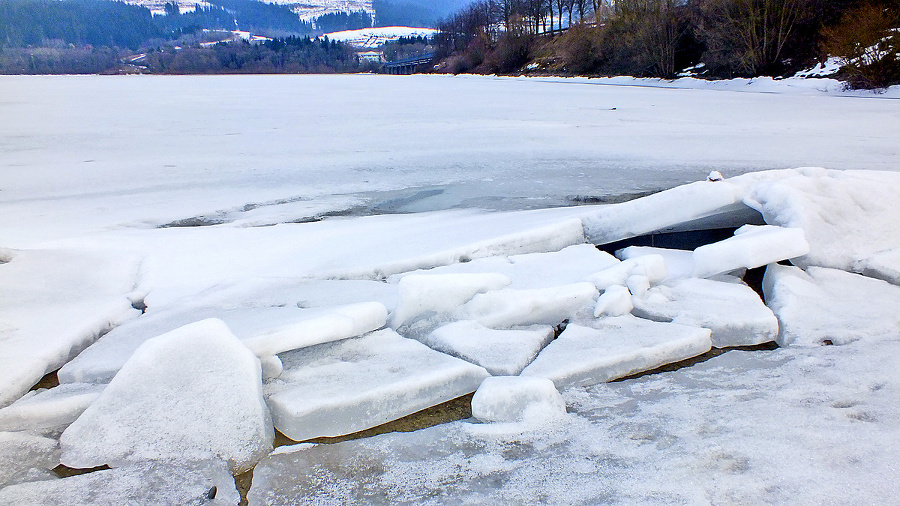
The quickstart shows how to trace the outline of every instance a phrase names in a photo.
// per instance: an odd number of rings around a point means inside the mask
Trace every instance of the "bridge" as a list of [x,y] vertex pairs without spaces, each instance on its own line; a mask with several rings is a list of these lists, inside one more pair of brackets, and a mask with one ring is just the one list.
[[428,70],[434,59],[434,53],[430,53],[385,63],[383,67],[384,71],[390,74],[397,75],[407,75],[415,73],[418,71]]

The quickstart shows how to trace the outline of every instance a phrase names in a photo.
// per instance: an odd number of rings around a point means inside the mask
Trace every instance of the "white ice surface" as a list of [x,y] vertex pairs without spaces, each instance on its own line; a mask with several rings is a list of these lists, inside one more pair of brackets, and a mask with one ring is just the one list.
[[423,342],[433,349],[455,356],[483,367],[492,375],[516,375],[536,357],[539,351],[552,340],[554,332],[553,326],[536,326],[524,329],[497,330],[488,328],[474,321],[459,321],[437,328],[424,338]]
[[30,393],[5,408],[0,409],[0,431],[28,431],[53,434],[58,434],[77,418],[88,406],[96,400],[104,389],[103,385],[79,383],[72,384],[63,384],[53,388]]
[[137,281],[137,259],[133,256],[106,252],[59,250],[24,250],[14,252],[9,262],[0,264],[0,407],[7,405],[25,393],[46,374],[57,369],[111,328],[140,314],[127,297],[134,288]]
[[512,282],[506,275],[495,273],[458,273],[452,274],[409,275],[401,278],[398,284],[399,298],[397,306],[391,317],[391,325],[395,328],[424,313],[446,313],[467,302],[477,294],[506,287]]
[[643,296],[633,298],[635,315],[657,321],[665,321],[711,329],[712,346],[721,347],[755,345],[776,340],[779,332],[778,321],[773,313],[750,287],[740,282],[728,282],[705,279],[690,278],[674,282],[670,285],[662,285],[652,288]]
[[746,225],[736,230],[733,237],[696,248],[693,253],[694,277],[706,278],[741,269],[760,267],[774,262],[791,259],[804,255],[810,251],[809,245],[805,239],[803,230],[799,228],[784,228],[768,225],[761,226]]
[[[227,464],[219,460],[193,461],[146,461],[108,470],[103,470],[57,480],[33,482],[0,489],[0,505],[6,506],[67,504],[80,506],[125,504],[144,505],[226,506],[238,504],[240,498]],[[214,499],[210,497],[214,486]]]
[[605,290],[614,285],[625,285],[628,278],[633,275],[645,276],[650,284],[656,284],[666,279],[668,275],[664,256],[656,254],[649,254],[645,255],[636,255],[611,266],[590,276],[589,280],[600,290]]
[[619,285],[612,285],[605,289],[603,293],[599,296],[593,312],[595,317],[608,316],[620,316],[630,313],[634,307],[631,293],[626,287]]
[[59,465],[59,455],[58,442],[54,439],[39,436],[20,432],[6,432],[0,431],[0,493],[5,486],[28,481],[35,481],[41,479],[51,479],[56,476],[48,471]]
[[619,317],[602,319],[594,322],[592,328],[571,323],[559,336],[543,350],[533,362],[522,371],[521,376],[548,378],[560,389],[576,386],[590,385],[616,379],[702,354],[711,348],[710,330],[675,324],[654,322],[627,315]]
[[473,417],[483,422],[509,422],[528,421],[534,419],[560,418],[566,411],[565,401],[550,379],[513,376],[496,376],[484,380],[474,395],[471,403]]
[[141,460],[177,459],[203,460],[215,457],[226,460],[235,472],[246,471],[271,450],[274,436],[269,412],[263,400],[259,360],[238,340],[221,320],[209,319],[191,324],[145,342],[131,357],[98,398],[61,436],[62,462],[69,467],[88,468],[106,464],[115,467]]
[[364,430],[475,391],[483,379],[489,375],[483,368],[433,350],[415,340],[404,338],[388,328],[362,337],[324,344],[280,355],[285,369],[279,378],[266,384],[265,393],[277,429],[290,438],[298,441],[325,436],[338,436]]
[[694,271],[693,255],[693,251],[652,247],[638,246],[631,246],[616,252],[617,257],[624,261],[632,259],[636,259],[643,256],[656,255],[663,257],[666,270],[666,280],[673,280],[691,277]]
[[829,268],[810,267],[806,272],[796,267],[770,264],[767,268],[763,285],[767,302],[780,320],[781,330],[777,343],[782,346],[821,345],[827,340],[836,345],[841,345],[856,341],[870,343],[877,348],[880,341],[900,333],[900,287],[880,280]]
[[571,318],[581,313],[591,311],[596,300],[599,295],[597,290],[591,283],[584,282],[539,289],[505,289],[477,295],[470,301],[456,310],[456,316],[460,319],[472,319],[485,326],[497,329],[536,324],[557,325],[566,319]]

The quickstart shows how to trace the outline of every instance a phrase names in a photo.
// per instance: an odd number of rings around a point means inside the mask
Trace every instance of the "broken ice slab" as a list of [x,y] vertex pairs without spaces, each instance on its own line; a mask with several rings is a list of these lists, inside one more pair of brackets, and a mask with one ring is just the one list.
[[75,383],[62,385],[46,390],[32,392],[5,408],[0,409],[0,431],[26,431],[54,434],[58,434],[70,424],[92,403],[99,397],[106,385]]
[[711,329],[712,346],[723,347],[755,345],[776,340],[778,333],[778,320],[770,309],[763,303],[758,294],[742,282],[728,282],[694,278],[688,278],[652,288],[643,296],[633,298],[634,307],[633,315],[657,321],[678,323]]
[[398,284],[399,298],[396,309],[391,316],[391,325],[395,328],[424,313],[446,313],[465,303],[477,294],[500,289],[510,284],[511,280],[505,275],[497,273],[454,273],[448,274],[407,275],[401,278]]
[[608,287],[599,297],[594,309],[594,317],[609,316],[619,316],[630,313],[633,308],[632,295],[627,287],[616,285]]
[[229,301],[219,300],[223,307],[204,305],[212,301],[203,301],[203,305],[192,305],[171,310],[152,311],[115,329],[88,348],[59,370],[58,376],[61,383],[75,383],[79,382],[102,383],[109,382],[116,373],[140,345],[149,339],[202,319],[217,318],[225,322],[233,333],[241,339],[250,341],[260,356],[275,355],[274,351],[299,344],[319,342],[323,339],[349,337],[363,328],[384,324],[385,307],[379,303],[365,303],[334,307],[300,308],[295,306],[279,307],[246,307],[244,300],[239,307],[233,307],[234,297]]
[[803,230],[799,228],[785,228],[768,225],[761,226],[745,225],[735,231],[734,237],[721,241],[696,248],[693,254],[695,277],[706,278],[744,268],[754,268],[804,255],[809,252],[809,245],[805,239]]
[[513,376],[499,376],[485,379],[474,395],[471,403],[473,416],[483,422],[514,422],[526,420],[554,418],[566,414],[565,401],[551,380],[544,378]]
[[259,356],[270,356],[305,347],[361,335],[383,327],[387,320],[387,308],[381,302],[367,302],[331,308],[323,315],[291,323],[269,330],[242,341],[248,348]]
[[634,275],[645,276],[650,284],[655,284],[664,280],[668,277],[664,257],[656,254],[648,254],[624,260],[591,275],[588,280],[594,284],[601,291],[615,285],[625,285],[628,278]]
[[376,426],[475,391],[483,379],[490,376],[484,368],[433,350],[418,341],[404,338],[389,328],[362,337],[327,343],[281,354],[284,370],[280,378],[265,385],[266,398],[270,407],[276,428],[290,438],[299,441],[320,437],[345,435]]
[[145,461],[113,469],[103,470],[56,480],[29,482],[0,489],[0,505],[6,506],[63,504],[72,505],[179,505],[194,506],[237,505],[240,499],[227,464],[219,460],[194,461],[179,460],[175,461]]
[[59,452],[57,440],[21,432],[0,432],[0,487],[17,483],[42,479],[50,479],[55,476],[48,472],[59,465]]
[[7,405],[23,395],[45,375],[57,369],[111,328],[139,315],[127,296],[135,286],[138,260],[118,254],[100,255],[96,253],[71,250],[29,250],[15,252],[0,270],[0,377],[0,407]]
[[75,468],[90,468],[102,465],[119,466],[132,461],[160,459],[202,460],[214,457],[225,459],[236,473],[248,469],[272,449],[274,434],[268,410],[263,400],[259,360],[238,340],[220,320],[210,319],[191,324],[145,342],[132,356],[93,404],[63,432],[60,440],[63,464]]
[[482,258],[423,271],[417,271],[413,274],[400,275],[393,277],[402,279],[415,274],[474,274],[495,273],[507,276],[512,281],[507,288],[520,289],[530,289],[543,288],[586,281],[590,275],[619,263],[614,257],[590,244],[578,244],[552,252]]
[[504,289],[477,295],[470,301],[458,309],[455,314],[460,319],[470,319],[490,328],[504,328],[537,324],[557,325],[563,320],[574,317],[581,312],[589,315],[599,294],[594,284],[583,282],[540,289]]
[[684,250],[642,246],[630,246],[616,252],[616,256],[621,260],[625,261],[651,255],[658,255],[663,258],[666,271],[665,279],[660,281],[682,279],[693,276],[694,268],[692,250]]
[[767,302],[779,319],[781,326],[781,332],[777,340],[778,345],[811,345],[832,344],[839,345],[861,340],[869,341],[900,336],[900,287],[880,280],[829,268],[809,267],[806,272],[797,267],[773,264],[767,267],[763,285]]
[[521,376],[550,378],[560,390],[573,386],[585,386],[612,380],[699,355],[711,349],[710,330],[676,324],[655,322],[626,315],[619,317],[601,319],[592,323],[592,327],[570,324],[560,336],[546,347],[531,364],[522,371]]
[[473,321],[460,321],[439,327],[422,340],[431,348],[454,356],[483,367],[492,375],[516,375],[535,358],[540,350],[553,339],[554,329],[550,326],[535,326],[527,329],[497,330],[491,329]]
[[659,231],[686,230],[696,230],[737,226],[758,221],[758,213],[741,202],[741,189],[727,181],[710,182],[703,181],[680,186],[631,201],[604,206],[582,218],[586,239],[595,244],[606,244]]

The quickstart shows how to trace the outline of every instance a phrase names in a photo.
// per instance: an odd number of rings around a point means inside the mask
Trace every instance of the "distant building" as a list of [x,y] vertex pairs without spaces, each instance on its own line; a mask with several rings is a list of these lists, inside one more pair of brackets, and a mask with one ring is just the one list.
[[379,51],[366,51],[364,52],[358,52],[357,55],[360,61],[363,62],[381,63],[385,62],[383,52]]

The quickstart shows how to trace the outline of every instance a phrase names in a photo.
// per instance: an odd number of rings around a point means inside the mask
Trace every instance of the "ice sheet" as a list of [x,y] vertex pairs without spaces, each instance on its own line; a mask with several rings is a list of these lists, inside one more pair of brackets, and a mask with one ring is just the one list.
[[475,391],[481,382],[488,374],[483,368],[433,350],[416,341],[402,337],[389,328],[363,337],[323,344],[280,355],[285,368],[282,375],[265,386],[266,399],[272,411],[275,427],[290,438],[299,441],[318,437],[343,435],[370,428]]
[[727,282],[704,279],[690,278],[674,282],[670,285],[662,285],[652,288],[643,296],[634,298],[634,315],[658,321],[672,322],[711,329],[712,345],[716,347],[744,346],[755,345],[776,340],[779,332],[778,321],[773,313],[750,287],[740,282]]
[[792,259],[804,255],[810,251],[810,247],[805,238],[803,230],[799,228],[784,228],[768,225],[760,226],[746,225],[736,230],[734,237],[696,248],[693,253],[694,277],[706,278],[740,269],[755,268],[779,261]]
[[459,321],[437,328],[422,341],[433,349],[455,356],[483,367],[492,375],[517,375],[537,356],[538,352],[552,340],[554,333],[553,326],[536,326],[525,329],[501,330],[490,329],[474,321]]
[[592,310],[594,303],[598,296],[598,291],[591,283],[583,282],[549,288],[521,290],[509,289],[500,290],[477,295],[470,301],[456,310],[456,316],[460,319],[472,319],[485,326],[497,329],[536,324],[557,325],[564,320],[573,317],[582,312],[586,313]]
[[96,400],[104,389],[104,385],[98,385],[79,383],[63,384],[53,388],[30,393],[5,408],[0,409],[0,431],[28,431],[52,434],[58,434],[77,418],[88,406]]
[[263,400],[259,360],[235,337],[221,320],[210,319],[191,324],[145,342],[132,356],[97,399],[61,436],[62,462],[69,467],[90,468],[106,464],[115,467],[134,461],[167,459],[202,460],[214,457],[226,460],[235,473],[247,470],[272,449],[274,434],[268,409]]
[[38,479],[50,479],[54,476],[48,471],[59,465],[59,455],[58,442],[54,439],[18,432],[0,432],[0,488],[10,485]]
[[499,273],[488,273],[471,273],[408,275],[401,278],[398,283],[399,299],[396,310],[391,316],[391,325],[395,328],[424,313],[449,313],[468,301],[477,294],[506,287],[511,283],[510,277]]
[[624,261],[650,255],[658,255],[663,257],[666,270],[666,280],[673,280],[686,278],[692,276],[694,271],[693,252],[694,251],[652,247],[633,246],[622,249],[616,252],[617,257]]
[[484,380],[472,398],[472,413],[475,418],[483,422],[512,422],[542,420],[561,418],[566,412],[565,402],[550,379],[514,376],[496,376]]
[[559,389],[605,382],[699,355],[710,350],[710,330],[675,324],[654,322],[627,315],[599,320],[590,327],[570,323],[560,336],[546,347],[531,364],[522,371],[522,376],[546,378],[551,379]]

